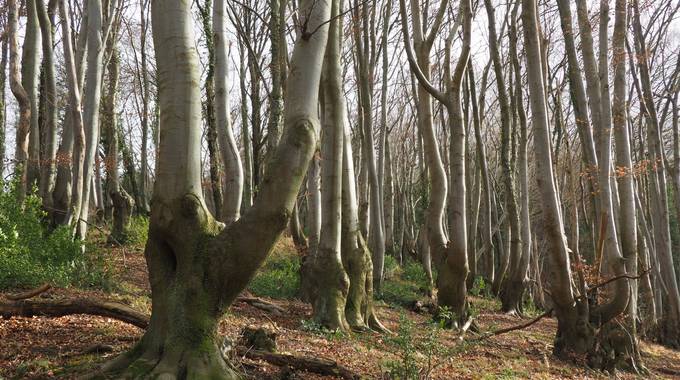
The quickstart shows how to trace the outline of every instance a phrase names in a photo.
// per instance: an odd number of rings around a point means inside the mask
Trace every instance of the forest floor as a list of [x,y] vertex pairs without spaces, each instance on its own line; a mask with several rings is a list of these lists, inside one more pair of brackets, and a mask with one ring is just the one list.
[[[415,371],[428,372],[431,379],[510,379],[611,378],[610,374],[590,370],[557,360],[550,354],[557,321],[546,318],[525,329],[474,342],[476,334],[468,333],[462,343],[454,332],[437,328],[429,315],[412,312],[403,307],[382,301],[377,302],[377,312],[382,322],[393,334],[362,333],[342,334],[321,330],[311,322],[311,306],[294,299],[276,299],[260,297],[286,310],[279,316],[243,303],[235,303],[220,323],[219,333],[235,341],[245,326],[265,327],[276,332],[277,352],[333,360],[368,379],[389,379],[390,375],[411,366]],[[0,319],[0,379],[76,378],[131,347],[143,335],[141,329],[113,319],[84,315],[73,315],[57,318],[40,317]],[[102,242],[97,244],[99,249],[105,249],[113,260],[114,284],[108,291],[66,288],[53,289],[37,297],[57,299],[82,296],[118,300],[146,313],[150,312],[149,288],[142,244],[122,248],[108,246]],[[644,341],[641,345],[643,359],[649,371],[645,378],[680,378],[680,352]],[[498,301],[488,298],[472,297],[471,302],[479,330],[483,332],[520,324],[526,320],[500,313]],[[248,379],[316,379],[329,378],[305,372],[297,372],[292,376],[289,370],[266,363],[235,356],[234,364]],[[277,245],[273,256],[290,249],[292,243],[286,239]],[[617,373],[616,378],[637,378],[633,374]]]

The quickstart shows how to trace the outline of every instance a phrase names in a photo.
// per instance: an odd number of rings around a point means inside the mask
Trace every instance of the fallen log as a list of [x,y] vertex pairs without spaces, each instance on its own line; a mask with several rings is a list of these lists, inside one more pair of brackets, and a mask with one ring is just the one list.
[[279,306],[261,299],[254,297],[240,296],[236,298],[236,302],[242,302],[264,311],[266,311],[272,314],[279,316],[284,314],[285,310]]
[[134,309],[124,304],[117,302],[83,298],[77,298],[75,299],[47,300],[29,300],[7,301],[0,301],[0,316],[5,318],[16,317],[28,317],[37,316],[58,317],[75,314],[87,314],[111,318],[126,322],[143,329],[147,328],[149,321],[149,316]]
[[295,370],[302,370],[326,376],[332,376],[339,377],[343,379],[352,380],[361,379],[360,375],[355,373],[334,361],[326,359],[291,355],[287,354],[279,354],[267,352],[248,349],[247,347],[237,346],[235,349],[238,355],[254,360],[262,360],[280,367],[289,367]]

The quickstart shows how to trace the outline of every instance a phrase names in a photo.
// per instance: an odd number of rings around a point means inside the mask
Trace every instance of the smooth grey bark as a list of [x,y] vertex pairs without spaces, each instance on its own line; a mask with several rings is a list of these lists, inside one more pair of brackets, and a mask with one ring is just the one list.
[[[430,178],[430,192],[424,225],[428,242],[429,251],[436,262],[440,262],[446,257],[447,241],[443,226],[443,219],[447,195],[447,178],[433,124],[431,94],[426,87],[425,82],[430,80],[430,71],[431,65],[430,52],[436,36],[441,26],[448,3],[447,0],[441,2],[429,32],[425,35],[422,20],[422,12],[419,1],[411,0],[411,16],[413,28],[413,41],[414,45],[412,50],[408,31],[407,14],[405,0],[400,0],[400,7],[402,31],[409,56],[409,63],[414,74],[420,71],[423,77],[418,76],[417,103],[417,111],[419,134],[422,138],[423,149],[427,168]],[[430,260],[424,260],[425,266]],[[426,268],[426,272],[430,272],[430,268]]]
[[[241,211],[247,210],[253,204],[253,158],[252,139],[250,134],[247,102],[246,71],[246,65],[245,60],[241,60],[239,70],[241,103],[240,107],[241,119],[241,126],[242,142],[244,149],[244,159],[243,163],[244,171],[244,181]],[[243,54],[244,52],[241,48],[240,53]]]
[[[615,8],[615,22],[612,40],[612,59],[611,63],[614,76],[614,86],[612,102],[612,127],[614,131],[616,159],[615,161],[619,200],[619,221],[618,225],[620,237],[621,252],[625,261],[625,272],[632,276],[637,276],[638,256],[637,229],[633,171],[633,165],[631,156],[630,139],[627,120],[626,87],[626,56],[625,43],[628,20],[628,2],[624,0],[617,0]],[[637,321],[638,296],[637,298],[638,281],[629,281],[630,295],[627,310],[627,321],[633,337],[637,337],[636,325]]]
[[206,48],[208,52],[208,61],[206,73],[204,113],[207,129],[206,137],[208,149],[209,163],[209,168],[214,215],[217,220],[222,221],[223,202],[221,174],[221,164],[220,155],[217,138],[218,134],[216,122],[215,97],[215,52],[213,40],[214,34],[212,26],[212,22],[211,15],[215,7],[211,6],[211,0],[206,0],[202,6],[197,4],[202,22]]
[[9,42],[8,33],[4,33],[3,37],[0,40],[0,108],[0,174],[4,175],[5,163],[6,119],[6,98],[5,94],[7,79],[6,75],[8,63]]
[[22,84],[21,76],[19,68],[18,37],[18,12],[16,0],[7,0],[7,7],[8,12],[7,35],[9,46],[9,68],[10,88],[19,105],[19,116],[16,133],[15,168],[15,175],[18,179],[18,183],[17,196],[20,203],[24,201],[27,191],[27,167],[31,112],[31,101],[27,91]]
[[640,101],[647,126],[647,141],[650,159],[654,163],[649,180],[650,184],[650,199],[656,254],[663,282],[666,286],[666,291],[662,293],[663,302],[659,338],[663,343],[673,347],[680,347],[680,294],[671,250],[671,246],[667,192],[666,168],[660,126],[654,101],[650,77],[648,51],[640,20],[639,1],[633,0],[633,25],[635,40],[635,51],[638,57],[638,64],[642,94]]
[[[237,221],[226,227],[214,219],[207,210],[202,196],[200,160],[201,108],[197,52],[195,48],[190,3],[182,1],[153,1],[152,6],[153,32],[158,74],[161,123],[159,153],[148,240],[145,253],[149,269],[153,306],[149,325],[140,341],[130,350],[105,366],[103,370],[121,377],[174,377],[224,379],[235,379],[239,376],[228,367],[221,354],[216,337],[218,320],[253,276],[268,254],[286,226],[316,142],[315,132],[319,126],[317,115],[319,81],[327,37],[327,26],[322,23],[329,18],[330,4],[326,1],[302,1],[299,14],[308,15],[293,52],[285,102],[284,134],[267,171],[255,204]],[[285,170],[288,176],[279,176]]]
[[44,154],[41,160],[40,171],[39,191],[45,210],[53,210],[53,202],[52,193],[54,189],[56,177],[57,125],[57,93],[55,73],[53,41],[53,27],[51,18],[48,14],[48,9],[43,0],[35,0],[41,35],[43,56],[42,65],[42,77],[44,82],[41,91],[41,99],[42,119],[45,141],[41,142],[44,150]]
[[118,157],[119,153],[118,127],[116,111],[116,100],[119,78],[119,60],[117,48],[115,46],[115,42],[110,42],[111,55],[108,65],[108,85],[102,114],[103,118],[102,122],[103,128],[106,134],[107,150],[105,167],[107,172],[107,187],[106,192],[112,203],[113,215],[113,226],[109,238],[110,241],[120,244],[127,242],[131,214],[134,204],[134,200],[123,188],[120,184],[118,167],[119,161]]
[[[524,279],[519,268],[522,253],[521,249],[522,243],[520,234],[519,215],[515,191],[514,168],[511,162],[511,111],[503,73],[503,65],[501,61],[495,24],[495,12],[490,0],[485,0],[485,7],[488,15],[489,43],[496,81],[501,118],[501,145],[500,160],[502,180],[504,191],[504,202],[508,215],[509,235],[504,238],[509,241],[509,250],[507,254],[508,267],[510,271],[508,278],[511,282],[506,286],[502,286],[506,272],[506,265],[503,264],[494,284],[494,290],[499,292],[502,303],[502,310],[506,312],[521,312],[521,302],[525,286]],[[516,16],[517,4],[513,12]]]
[[[220,152],[224,166],[224,177],[223,206],[222,215],[225,223],[229,224],[239,218],[243,193],[244,179],[244,174],[238,147],[234,136],[230,114],[230,105],[227,87],[229,78],[227,40],[225,0],[214,0],[213,11],[213,34],[215,65],[215,115]],[[273,109],[272,117],[279,117]]]
[[[84,157],[84,130],[81,103],[82,66],[75,56],[72,45],[69,3],[65,0],[59,0],[59,6],[62,28],[63,44],[69,101],[62,141],[58,150],[59,164],[54,195],[54,206],[55,210],[53,220],[56,224],[70,224],[73,220],[78,218],[80,204],[82,197],[82,172]],[[78,43],[82,48],[78,50],[80,57],[84,57],[86,36],[87,20],[85,16],[81,23],[81,32],[78,37]]]
[[[482,196],[482,230],[481,242],[482,247],[486,246],[487,250],[483,252],[479,263],[480,271],[485,283],[491,284],[494,280],[494,269],[493,257],[494,249],[492,229],[492,220],[491,189],[485,144],[482,139],[480,114],[476,92],[476,84],[474,74],[474,69],[471,65],[468,71],[468,78],[471,103],[476,148],[477,160],[481,172]],[[484,90],[486,81],[483,81],[482,89]],[[477,256],[476,252],[470,253]]]
[[529,92],[534,140],[533,146],[536,162],[536,177],[543,216],[543,224],[547,240],[550,263],[549,267],[551,283],[551,292],[558,321],[558,328],[554,351],[556,355],[565,356],[572,352],[585,353],[591,348],[594,332],[578,311],[577,307],[584,307],[583,303],[577,304],[571,285],[571,267],[557,193],[553,179],[553,173],[546,99],[543,81],[543,68],[541,62],[541,51],[537,21],[535,0],[522,0],[522,20]]
[[[87,79],[84,91],[85,98],[83,106],[83,123],[85,127],[85,155],[82,175],[83,179],[82,194],[82,199],[76,207],[78,220],[76,224],[76,236],[81,239],[86,239],[88,224],[90,202],[87,201],[92,190],[92,180],[94,172],[95,157],[100,138],[99,111],[101,96],[101,81],[103,65],[103,55],[105,43],[104,26],[101,0],[88,0],[87,51],[88,50],[86,75]],[[113,10],[116,2],[112,0],[109,7]],[[107,22],[111,22],[112,15]]]
[[[406,50],[411,70],[415,73],[420,85],[446,107],[448,114],[448,122],[451,133],[450,138],[450,164],[452,192],[449,199],[451,212],[450,240],[442,235],[433,253],[438,272],[437,283],[439,304],[451,309],[455,316],[450,322],[454,325],[465,322],[467,318],[466,279],[469,272],[467,253],[466,189],[465,172],[466,161],[465,152],[466,130],[464,123],[461,101],[461,91],[462,81],[469,61],[472,17],[471,3],[463,0],[460,5],[463,28],[463,44],[454,71],[452,72],[451,46],[456,33],[457,25],[452,27],[446,40],[444,73],[446,86],[446,91],[441,91],[435,88],[424,73],[412,48],[408,36],[408,26],[405,19],[406,9],[404,0],[400,0],[400,9],[402,16],[402,30],[406,43]],[[439,225],[442,229],[443,208],[447,195],[447,183],[445,173],[432,174],[433,185],[432,200],[437,207]],[[432,172],[432,164],[438,161],[443,173],[443,166],[436,141],[432,130],[426,134],[429,148],[436,150],[436,156],[430,151],[428,163]],[[433,236],[430,231],[428,238],[431,250],[433,245]],[[431,222],[436,222],[433,218],[428,220],[428,230]]]
[[6,125],[7,121],[6,112],[7,104],[5,96],[5,90],[7,83],[7,62],[9,55],[9,33],[5,32],[0,40],[0,119],[0,172],[4,177],[5,167],[5,135],[7,131]]
[[351,281],[344,269],[341,256],[342,193],[344,124],[347,118],[342,87],[341,47],[342,19],[339,15],[342,1],[332,0],[331,15],[321,85],[324,101],[321,144],[321,225],[318,248],[312,263],[313,278],[315,289],[312,302],[314,319],[321,325],[332,330],[348,331],[350,327],[345,316],[345,304]]
[[140,0],[140,26],[141,30],[140,41],[140,65],[142,94],[141,98],[142,104],[142,113],[141,122],[142,130],[140,176],[138,196],[137,197],[137,206],[139,211],[144,214],[148,214],[151,210],[148,202],[149,196],[147,188],[147,184],[149,180],[148,166],[148,157],[149,121],[150,117],[149,113],[150,89],[146,47],[148,24],[148,5],[151,0]]
[[359,86],[361,110],[363,117],[362,129],[363,135],[362,147],[363,161],[367,168],[367,182],[369,194],[368,203],[369,218],[368,233],[368,244],[372,255],[374,288],[379,292],[383,279],[383,274],[385,247],[384,231],[382,209],[382,197],[374,146],[372,106],[373,105],[372,82],[371,78],[373,70],[369,67],[372,63],[372,57],[375,50],[373,41],[374,37],[370,37],[371,29],[369,25],[369,5],[364,3],[361,7],[361,16],[359,20],[364,22],[361,26],[361,35],[356,38],[356,45],[359,75]]
[[39,107],[39,83],[41,55],[41,33],[38,19],[37,4],[37,0],[26,0],[26,13],[27,13],[25,30],[26,30],[22,48],[21,73],[22,85],[27,93],[31,106],[28,153],[27,168],[27,191],[31,191],[32,187],[38,185],[40,174],[40,146]]
[[[87,2],[85,5],[78,35],[77,52],[74,52],[71,30],[70,10],[66,3],[66,13],[62,14],[62,7],[61,0],[59,0],[60,16],[62,27],[63,46],[68,97],[68,102],[65,112],[62,137],[57,152],[57,168],[56,181],[53,196],[53,208],[51,218],[53,224],[67,225],[71,223],[73,206],[72,199],[75,189],[78,185],[80,175],[74,176],[77,169],[79,174],[82,166],[84,135],[82,129],[82,113],[80,99],[83,78],[83,61],[86,54]],[[76,87],[78,104],[78,108],[74,110],[71,89],[72,85]],[[74,79],[73,85],[70,78],[72,68]],[[64,30],[64,25],[68,25],[68,30]]]

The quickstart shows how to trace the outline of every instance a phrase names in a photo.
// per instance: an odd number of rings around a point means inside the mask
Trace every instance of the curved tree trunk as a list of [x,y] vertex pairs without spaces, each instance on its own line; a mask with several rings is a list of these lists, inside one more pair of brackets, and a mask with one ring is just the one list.
[[225,181],[222,216],[225,223],[229,224],[239,218],[243,193],[244,175],[241,160],[232,127],[230,104],[227,90],[228,80],[228,57],[225,19],[226,11],[224,0],[214,0],[213,11],[213,20],[215,68],[215,111],[217,132],[224,170]]
[[106,365],[104,369],[122,377],[173,377],[227,379],[238,378],[222,358],[216,339],[217,323],[222,314],[244,288],[259,267],[286,226],[300,185],[312,154],[318,125],[317,113],[319,80],[327,36],[327,27],[321,24],[329,18],[329,2],[318,1],[303,1],[300,13],[309,17],[296,43],[293,54],[286,101],[285,132],[270,164],[256,203],[237,221],[226,227],[214,219],[207,211],[201,192],[200,148],[201,116],[198,58],[195,49],[190,3],[181,1],[156,1],[152,3],[153,33],[157,61],[161,123],[160,150],[148,240],[145,253],[149,270],[153,304],[151,319],[145,334],[134,348]]

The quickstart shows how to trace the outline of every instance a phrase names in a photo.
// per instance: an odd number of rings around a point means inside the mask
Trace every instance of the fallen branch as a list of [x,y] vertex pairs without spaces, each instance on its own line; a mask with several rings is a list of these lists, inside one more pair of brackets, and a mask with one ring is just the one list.
[[473,341],[481,341],[491,337],[499,335],[513,331],[519,330],[527,328],[536,323],[542,319],[552,314],[553,309],[550,309],[545,312],[537,317],[525,323],[518,325],[489,332],[482,335]]
[[51,285],[47,283],[37,288],[20,293],[12,295],[10,294],[4,296],[11,301],[17,301],[31,298],[43,293],[51,289]]
[[272,353],[261,351],[251,350],[242,346],[237,346],[235,349],[238,355],[254,360],[262,360],[278,366],[285,366],[290,367],[296,370],[302,370],[326,376],[332,376],[339,377],[343,379],[351,380],[360,379],[359,375],[334,361],[320,358],[307,357]]
[[16,317],[26,317],[39,316],[58,317],[75,314],[83,314],[94,315],[116,319],[136,326],[144,329],[148,326],[149,320],[149,316],[119,302],[105,301],[94,299],[78,298],[76,299],[48,300],[22,300],[6,302],[0,300],[0,316],[5,318]]
[[261,299],[253,297],[240,296],[236,298],[236,302],[242,302],[250,305],[254,307],[271,313],[278,316],[284,314],[286,310],[279,306]]

